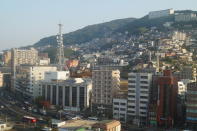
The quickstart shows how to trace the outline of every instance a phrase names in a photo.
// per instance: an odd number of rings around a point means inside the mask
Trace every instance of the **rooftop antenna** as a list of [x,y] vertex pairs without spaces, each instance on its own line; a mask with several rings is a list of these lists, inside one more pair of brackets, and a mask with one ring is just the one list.
[[58,44],[57,50],[57,54],[56,58],[57,62],[56,60],[57,67],[59,71],[62,71],[65,63],[64,54],[64,47],[63,42],[62,27],[63,26],[60,22],[60,24],[58,24],[59,28],[59,33],[57,35],[57,46]]

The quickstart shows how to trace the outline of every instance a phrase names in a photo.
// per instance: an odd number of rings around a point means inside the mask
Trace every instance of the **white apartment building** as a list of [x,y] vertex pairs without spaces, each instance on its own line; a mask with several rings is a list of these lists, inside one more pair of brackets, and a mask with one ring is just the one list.
[[152,81],[152,73],[129,73],[128,80],[128,106],[127,104],[128,109],[127,111],[128,117],[128,121],[132,121],[134,125],[135,124],[138,125],[145,124],[147,119],[147,115],[148,111],[147,111],[149,100],[149,94]]
[[114,98],[113,101],[113,117],[114,119],[119,120],[124,123],[126,123],[127,119],[127,98]]
[[39,96],[41,96],[41,89],[39,85],[39,82],[42,80],[44,80],[44,76],[45,72],[50,71],[57,71],[57,67],[51,66],[17,66],[16,69],[16,78],[14,80],[14,89],[18,92],[31,98],[35,98]]
[[90,79],[74,78],[69,78],[65,80],[60,79],[53,80],[55,79],[51,79],[51,81],[45,80],[40,83],[40,84],[42,88],[42,95],[46,101],[48,101],[53,105],[58,105],[64,109],[64,110],[73,111],[80,111],[90,106],[90,97],[92,89],[92,82]]
[[168,16],[174,14],[174,10],[172,9],[166,9],[168,10],[154,11],[150,12],[148,16],[149,16],[149,19],[151,19],[163,17]]

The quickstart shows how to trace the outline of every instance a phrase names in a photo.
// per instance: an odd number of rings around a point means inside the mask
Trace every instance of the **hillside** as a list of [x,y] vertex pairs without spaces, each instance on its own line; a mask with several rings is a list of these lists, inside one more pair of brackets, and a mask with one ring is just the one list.
[[[68,33],[63,35],[64,41],[64,45],[73,44],[79,44],[87,42],[92,40],[96,38],[100,38],[111,33],[112,32],[126,25],[136,19],[134,18],[128,18],[124,19],[114,20],[112,21],[100,24],[93,25],[87,26],[83,28],[73,32]],[[56,45],[56,36],[52,36],[44,38],[37,42],[34,46],[37,47],[48,45]]]
[[120,28],[116,31],[120,32],[124,32],[127,31],[132,34],[136,34],[143,33],[143,29],[142,31],[143,28],[145,32],[145,29],[147,29],[151,27],[156,27],[161,30],[164,30],[165,29],[163,25],[165,22],[174,21],[174,15],[171,16],[165,17],[164,17],[153,19],[148,19],[148,16],[145,16],[132,22],[127,24],[121,28]]

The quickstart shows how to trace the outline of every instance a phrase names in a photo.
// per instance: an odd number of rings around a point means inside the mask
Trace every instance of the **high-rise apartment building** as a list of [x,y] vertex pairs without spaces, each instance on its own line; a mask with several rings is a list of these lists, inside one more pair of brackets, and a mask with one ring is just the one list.
[[128,88],[128,108],[127,112],[128,116],[128,120],[129,122],[133,122],[133,124],[142,125],[146,124],[147,120],[148,107],[149,99],[149,92],[151,87],[152,79],[152,73],[137,73],[131,72],[133,73],[129,73],[128,78],[128,83],[129,81]]
[[119,89],[120,77],[120,71],[118,70],[111,70],[106,68],[104,69],[100,68],[100,69],[92,71],[93,89],[92,102],[94,106],[98,113],[101,111],[100,113],[108,112],[108,113],[112,115],[112,109],[113,97]]
[[12,49],[12,55],[11,60],[12,66],[15,66],[23,64],[34,65],[37,63],[38,57],[38,51],[36,49],[32,48],[30,49]]

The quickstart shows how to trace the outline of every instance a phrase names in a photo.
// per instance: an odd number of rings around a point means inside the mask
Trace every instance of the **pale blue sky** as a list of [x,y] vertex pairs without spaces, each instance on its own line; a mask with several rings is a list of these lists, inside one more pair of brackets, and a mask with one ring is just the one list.
[[93,24],[100,23],[120,18],[135,17],[139,18],[145,15],[150,11],[172,8],[180,10],[181,9],[188,9],[197,10],[197,0],[0,0],[0,50],[15,47],[34,44],[36,42],[40,39],[47,36],[56,35],[58,29],[57,25],[60,21],[64,26],[63,31],[64,33],[76,30],[85,26]]

